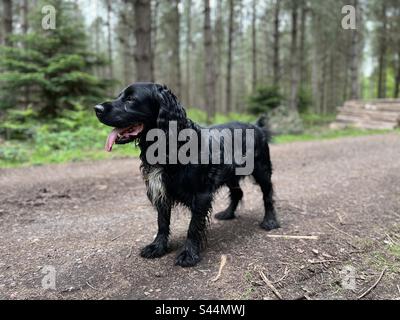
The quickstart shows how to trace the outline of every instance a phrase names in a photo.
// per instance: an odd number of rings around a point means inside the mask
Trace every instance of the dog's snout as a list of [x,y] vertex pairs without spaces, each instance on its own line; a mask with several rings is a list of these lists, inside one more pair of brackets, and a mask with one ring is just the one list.
[[100,105],[96,105],[94,108],[95,112],[98,114],[100,114],[104,112],[104,106]]

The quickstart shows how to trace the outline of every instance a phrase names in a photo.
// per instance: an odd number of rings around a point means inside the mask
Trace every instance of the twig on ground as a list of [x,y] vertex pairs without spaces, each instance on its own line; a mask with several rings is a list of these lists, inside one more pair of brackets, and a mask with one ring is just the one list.
[[111,239],[110,242],[112,242],[118,239],[127,233],[128,233],[129,230],[126,231],[119,235]]
[[221,259],[219,270],[217,276],[210,281],[215,282],[221,277],[222,271],[223,269],[226,264],[227,260],[227,256],[222,254]]
[[385,267],[381,273],[377,281],[367,290],[357,298],[358,300],[361,299],[367,295],[378,285],[381,280],[387,269],[387,267]]
[[354,238],[354,236],[339,229],[333,225],[327,222],[327,225],[334,229],[335,230],[343,234],[352,238]]
[[96,291],[98,291],[98,289],[97,289],[88,282],[90,281],[86,281],[86,284],[91,288]]
[[126,255],[126,259],[129,259],[131,257],[133,250],[134,245],[133,244],[130,248],[130,250],[127,256]]
[[309,263],[314,264],[322,264],[332,262],[339,262],[339,260],[333,259],[329,260],[322,260],[316,261],[312,260],[308,260]]
[[272,282],[272,284],[276,284],[281,282],[287,277],[289,273],[288,266],[286,266],[285,269],[284,274],[281,278],[276,281]]
[[277,238],[292,239],[296,239],[313,240],[317,240],[320,238],[317,236],[302,236],[284,235],[266,235],[267,237],[272,238]]
[[398,284],[397,287],[398,290],[400,295],[400,286]]
[[267,278],[265,275],[262,271],[259,271],[260,275],[262,279],[265,283],[272,291],[280,300],[283,300],[283,298],[276,288],[273,285]]

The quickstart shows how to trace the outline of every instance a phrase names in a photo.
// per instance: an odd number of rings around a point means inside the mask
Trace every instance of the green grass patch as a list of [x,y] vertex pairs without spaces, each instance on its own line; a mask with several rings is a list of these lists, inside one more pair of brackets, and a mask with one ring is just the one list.
[[[13,139],[0,143],[0,168],[48,164],[49,163],[61,163],[88,160],[98,160],[129,157],[137,157],[141,151],[131,144],[114,146],[113,153],[105,153],[104,145],[111,128],[103,125],[98,121],[93,113],[86,111],[78,105],[75,110],[67,110],[61,117],[45,123],[38,123],[30,110],[15,113],[13,119],[3,123],[2,127],[12,132]],[[274,137],[274,142],[280,144],[303,141],[321,140],[360,136],[393,132],[386,130],[366,130],[356,129],[330,130],[328,126],[334,119],[334,115],[322,116],[311,114],[302,115],[306,132],[298,135],[282,135]],[[213,120],[214,125],[232,121],[253,122],[258,118],[255,116],[244,114],[231,113],[227,115],[217,114]],[[205,123],[207,118],[205,112],[197,109],[189,109],[187,113],[192,120],[199,123]],[[400,133],[400,129],[394,132]]]
[[400,130],[369,130],[357,129],[347,128],[349,129],[335,130],[326,129],[324,130],[312,130],[308,129],[304,134],[294,135],[282,135],[274,137],[274,142],[279,144],[297,142],[306,141],[310,141],[325,140],[342,138],[349,137],[355,137],[373,135],[384,134],[392,132],[400,133]]

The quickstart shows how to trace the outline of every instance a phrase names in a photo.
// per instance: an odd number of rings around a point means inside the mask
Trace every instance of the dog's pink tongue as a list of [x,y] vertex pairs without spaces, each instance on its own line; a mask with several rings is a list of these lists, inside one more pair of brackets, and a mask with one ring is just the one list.
[[106,142],[105,149],[107,152],[111,152],[112,150],[112,148],[117,138],[119,133],[121,133],[123,129],[120,129],[116,128],[112,130],[112,131],[109,135]]

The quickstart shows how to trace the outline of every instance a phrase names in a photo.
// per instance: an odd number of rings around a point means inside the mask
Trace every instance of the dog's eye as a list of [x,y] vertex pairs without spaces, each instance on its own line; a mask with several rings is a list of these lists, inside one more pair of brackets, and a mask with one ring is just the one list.
[[129,103],[131,103],[135,102],[135,98],[130,96],[131,97],[127,97],[125,101]]

